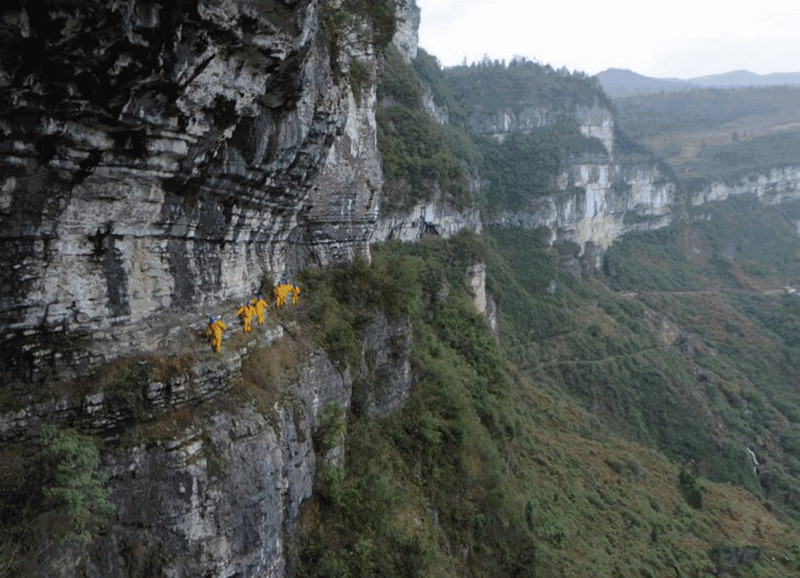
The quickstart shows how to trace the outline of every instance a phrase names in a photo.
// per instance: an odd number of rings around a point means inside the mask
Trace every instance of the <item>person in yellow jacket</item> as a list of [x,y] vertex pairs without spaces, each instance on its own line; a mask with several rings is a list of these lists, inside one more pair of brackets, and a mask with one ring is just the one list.
[[210,341],[213,351],[219,352],[221,348],[222,338],[223,333],[226,328],[226,324],[221,320],[216,320],[212,315],[205,330],[205,335],[210,337]]
[[299,304],[299,300],[300,288],[296,285],[292,284],[292,301],[294,306],[297,306]]
[[251,325],[251,321],[252,317],[256,314],[256,310],[252,305],[245,303],[236,311],[236,315],[242,317],[243,329],[244,333],[248,333],[252,331]]
[[281,290],[282,285],[278,285],[274,287],[274,292],[275,304],[276,308],[280,308],[282,305],[281,296],[282,288]]
[[276,286],[274,291],[276,302],[276,307],[281,307],[286,304],[286,299],[288,294],[291,290],[291,285],[287,283],[283,283],[277,286]]
[[262,325],[264,321],[264,310],[268,307],[268,303],[263,297],[260,293],[251,301],[251,305],[254,307],[258,320],[258,324]]

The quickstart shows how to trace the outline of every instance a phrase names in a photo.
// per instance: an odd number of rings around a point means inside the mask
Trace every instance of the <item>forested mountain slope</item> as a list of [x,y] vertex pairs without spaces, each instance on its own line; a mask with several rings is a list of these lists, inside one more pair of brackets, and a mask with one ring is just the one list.
[[769,173],[774,168],[796,168],[800,160],[800,150],[797,143],[800,87],[779,87],[707,88],[681,92],[635,96],[615,100],[621,126],[627,131],[669,162],[676,174],[691,191],[702,191],[717,182],[733,185],[744,179]]
[[[391,415],[375,420],[356,409],[334,432],[345,430],[345,463],[326,471],[305,511],[290,552],[297,575],[425,575],[426,568],[439,575],[660,575],[677,570],[683,574],[726,573],[781,576],[799,571],[791,457],[794,426],[773,404],[779,398],[793,407],[791,388],[785,382],[770,394],[753,384],[759,369],[744,373],[740,356],[749,346],[744,338],[736,349],[721,352],[681,308],[661,305],[660,300],[700,299],[693,293],[639,295],[612,291],[599,277],[579,282],[563,269],[558,249],[548,247],[546,232],[497,229],[484,238],[463,237],[446,242],[431,240],[415,246],[388,245],[374,251],[374,266],[388,296],[373,286],[357,293],[401,305],[413,328],[412,370],[415,381],[408,403]],[[475,311],[464,273],[475,262],[486,263],[487,291],[497,299],[498,342],[492,336],[490,324]],[[332,286],[356,285],[364,272],[338,272]],[[779,358],[791,353],[780,339],[759,335],[759,339],[772,339]],[[354,320],[371,301],[357,300],[349,317]],[[753,295],[781,307],[783,296]],[[678,262],[686,259],[679,247],[669,247]],[[615,283],[635,282],[618,270]],[[762,465],[755,474],[749,447]],[[559,278],[559,290],[552,295],[549,280]],[[748,328],[747,316],[728,323]],[[698,294],[718,295],[711,284]],[[772,423],[784,426],[766,437]],[[392,291],[404,291],[403,301]]]
[[[0,162],[2,378],[0,392],[0,573],[12,576],[331,576],[790,575],[800,571],[795,371],[798,279],[797,178],[787,167],[762,162],[753,178],[690,190],[672,167],[622,131],[614,106],[590,78],[525,60],[443,69],[415,44],[420,11],[411,0],[254,2],[45,2],[47,11],[22,0],[0,7]],[[265,319],[247,332],[235,315],[260,292],[271,301]],[[210,314],[228,324],[216,352],[203,334]],[[279,288],[293,284],[297,299],[278,307]]]
[[[292,548],[291,565],[301,575],[421,574],[462,575],[789,575],[798,571],[794,459],[793,320],[800,302],[784,288],[797,282],[798,233],[790,204],[764,207],[758,190],[712,206],[681,192],[664,203],[677,213],[670,226],[636,233],[634,212],[617,208],[627,221],[603,256],[601,271],[570,230],[536,226],[535,218],[545,218],[541,199],[565,196],[557,178],[566,166],[599,167],[653,157],[632,143],[620,151],[613,144],[632,142],[609,125],[595,125],[577,109],[606,103],[586,78],[572,78],[533,63],[517,62],[509,66],[494,62],[445,72],[442,78],[428,68],[421,86],[437,86],[438,107],[446,107],[449,122],[471,134],[472,148],[454,131],[447,142],[466,176],[477,167],[482,182],[475,190],[490,216],[503,206],[533,217],[521,227],[495,221],[481,236],[373,248],[374,266],[388,286],[420,288],[403,302],[415,337],[411,357],[414,383],[408,405],[377,421],[355,410],[337,431],[345,430],[345,462],[326,472],[304,515]],[[475,262],[486,267],[486,292],[472,284]],[[615,194],[625,197],[629,181],[617,176]],[[431,122],[442,122],[441,108],[427,109]],[[577,103],[570,100],[572,86],[580,86]],[[585,239],[601,240],[602,226]],[[670,168],[653,159],[651,163],[670,175]],[[374,287],[362,292],[382,301]],[[576,218],[591,220],[590,209]]]

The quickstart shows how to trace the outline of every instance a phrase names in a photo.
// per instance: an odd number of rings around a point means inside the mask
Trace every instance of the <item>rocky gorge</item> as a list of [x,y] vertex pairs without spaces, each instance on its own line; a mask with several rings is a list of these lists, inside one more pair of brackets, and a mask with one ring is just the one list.
[[[599,264],[604,249],[627,232],[662,227],[676,218],[680,201],[676,184],[650,158],[616,151],[613,113],[598,103],[568,111],[585,137],[599,140],[606,153],[572,158],[556,180],[558,193],[538,199],[523,211],[483,214],[478,205],[455,207],[435,195],[405,211],[382,212],[383,176],[375,116],[383,18],[355,2],[324,0],[196,0],[173,3],[145,0],[106,3],[48,0],[43,7],[17,0],[0,8],[0,324],[2,331],[0,438],[7,444],[25,443],[43,422],[68,426],[108,441],[102,457],[115,510],[110,528],[92,544],[91,555],[70,560],[91,576],[284,576],[286,545],[321,464],[341,460],[341,443],[321,451],[314,438],[330,418],[329,407],[350,408],[356,379],[368,390],[367,413],[375,417],[394,411],[412,391],[412,329],[406,322],[375,314],[359,337],[359,364],[339,364],[302,331],[290,311],[279,315],[249,343],[231,335],[221,356],[212,355],[198,336],[208,314],[230,309],[259,289],[296,276],[307,266],[335,267],[370,257],[370,245],[392,239],[412,242],[428,236],[450,237],[465,229],[479,234],[485,226],[549,228],[552,239],[575,242]],[[691,200],[694,205],[763,190],[776,199],[796,198],[798,175],[786,168],[725,190],[716,184]],[[472,132],[495,137],[543,126],[563,112],[539,108],[486,115],[468,122]],[[412,0],[391,3],[396,26],[390,39],[407,61],[415,58],[420,13]],[[479,311],[488,317],[497,338],[496,306],[486,291],[485,265],[477,263],[464,273]],[[428,87],[423,104],[438,125],[448,123],[447,109],[433,103]],[[243,375],[268,385],[256,395],[243,384]]]

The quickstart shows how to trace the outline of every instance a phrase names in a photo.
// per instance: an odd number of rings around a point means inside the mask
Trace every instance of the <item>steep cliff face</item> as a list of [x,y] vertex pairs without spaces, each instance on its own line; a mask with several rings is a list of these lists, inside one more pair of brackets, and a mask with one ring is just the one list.
[[615,122],[613,113],[608,109],[596,103],[590,107],[581,106],[576,109],[574,115],[578,123],[580,131],[585,137],[597,139],[602,143],[609,157],[613,158],[614,152],[614,146]]
[[795,166],[777,167],[764,174],[755,174],[745,177],[734,183],[715,182],[692,196],[692,205],[700,206],[709,202],[726,200],[731,197],[746,194],[754,195],[761,201],[767,204],[777,204],[800,198],[800,167]]
[[[489,62],[448,70],[444,78],[466,112],[466,128],[474,134],[502,144],[511,135],[540,135],[545,148],[531,147],[519,139],[509,150],[489,148],[493,163],[503,163],[504,155],[511,155],[509,162],[518,162],[523,178],[499,167],[494,176],[506,181],[501,187],[516,189],[502,191],[498,209],[487,213],[486,222],[491,225],[534,228],[548,227],[553,238],[575,242],[583,248],[591,244],[595,260],[602,258],[602,251],[626,232],[664,226],[672,220],[676,186],[650,155],[632,152],[620,144],[612,106],[597,85],[590,78],[515,58],[509,65]],[[535,157],[537,175],[523,167],[522,150]],[[491,175],[481,189],[496,195]],[[585,143],[562,144],[572,138],[572,134],[582,137]],[[560,146],[561,160],[555,161],[551,157]],[[501,196],[515,195],[515,202],[510,203]],[[527,182],[539,179],[538,186]]]
[[485,317],[495,339],[499,339],[499,327],[497,317],[497,304],[488,292],[486,286],[486,263],[477,263],[467,268],[466,275],[467,284],[471,292],[475,309]]
[[676,187],[659,171],[658,167],[644,159],[635,164],[630,157],[625,164],[612,163],[602,159],[595,162],[576,161],[558,177],[557,184],[562,192],[534,199],[524,211],[502,212],[493,218],[492,223],[503,226],[520,226],[528,228],[549,227],[554,238],[575,241],[583,247],[590,243],[602,250],[627,232],[663,227],[673,218]]
[[[80,564],[93,576],[161,575],[180,577],[201,576],[284,576],[286,539],[292,534],[303,501],[311,496],[319,460],[343,459],[341,446],[321,453],[313,441],[331,406],[346,413],[354,396],[350,369],[335,363],[308,338],[309,330],[295,323],[272,320],[249,341],[235,335],[226,338],[221,355],[199,350],[180,358],[152,354],[118,362],[86,381],[63,384],[50,400],[25,406],[23,397],[18,398],[19,409],[0,413],[0,442],[5,443],[28,439],[43,422],[76,428],[103,439],[103,460],[115,509],[109,523]],[[370,415],[378,416],[394,410],[411,393],[411,328],[403,318],[391,321],[379,314],[364,330],[361,344],[360,393]]]
[[[0,8],[0,326],[6,355],[0,357],[0,442],[27,440],[42,422],[72,427],[101,438],[115,511],[110,527],[94,544],[86,572],[94,576],[282,576],[285,572],[284,540],[292,533],[301,503],[311,495],[318,460],[342,460],[342,447],[320,453],[314,444],[326,407],[349,408],[356,394],[370,417],[395,411],[413,390],[410,322],[380,314],[364,321],[359,361],[349,368],[330,359],[317,343],[302,342],[297,325],[283,317],[247,341],[239,335],[227,337],[222,355],[211,354],[196,333],[207,313],[228,310],[260,285],[293,275],[308,264],[335,266],[369,254],[369,244],[390,239],[414,241],[430,235],[448,237],[464,229],[481,232],[483,216],[476,207],[443,202],[441,189],[404,212],[381,215],[383,177],[377,143],[375,79],[381,63],[366,18],[341,13],[350,3],[331,0],[212,0],[92,2],[14,0]],[[605,154],[574,157],[555,179],[559,193],[537,199],[523,211],[497,213],[491,224],[550,228],[554,238],[605,248],[625,232],[666,225],[674,214],[675,188],[648,158],[620,154],[615,150],[613,114],[598,101],[582,102],[565,112],[535,105],[478,114],[469,121],[474,132],[497,137],[547,127],[567,113],[583,136],[601,141]],[[696,204],[750,191],[775,201],[795,196],[800,170],[786,169],[729,188],[718,184],[696,197]],[[406,62],[415,58],[419,10],[412,0],[397,0],[395,45]],[[498,336],[496,305],[486,291],[486,266],[478,264],[465,273],[476,306]],[[448,110],[423,82],[419,105],[437,125],[448,124]],[[464,168],[471,193],[481,188],[475,167]],[[292,369],[279,379],[274,371],[284,363]]]
[[441,200],[435,196],[432,200],[420,203],[407,211],[385,216],[378,220],[372,234],[371,241],[375,243],[391,240],[397,240],[405,242],[413,242],[429,236],[437,236],[448,238],[463,230],[479,233],[482,231],[482,218],[478,208],[459,209]]
[[311,261],[329,265],[365,252],[376,213],[381,174],[375,145],[374,88],[367,83],[356,97],[342,78],[355,61],[368,70],[377,66],[371,46],[352,41],[357,57],[335,53],[320,31],[324,12],[338,10],[334,3],[308,1],[255,3],[223,0],[172,3],[146,2],[76,4],[54,0],[38,7],[22,1],[4,5],[0,43],[2,59],[3,143],[0,153],[2,230],[0,318],[8,338],[30,329],[89,330],[136,322],[162,309],[215,302],[250,291],[265,275],[288,276]]
[[[278,322],[251,344],[227,339],[221,356],[211,355],[196,333],[207,313],[226,311],[258,287],[293,275],[308,264],[335,265],[367,253],[379,208],[382,177],[376,141],[374,77],[380,63],[367,18],[346,11],[348,3],[307,0],[260,2],[230,0],[30,3],[23,0],[0,7],[0,271],[0,324],[7,353],[0,361],[3,389],[0,433],[3,443],[28,439],[42,422],[73,427],[104,439],[103,456],[116,509],[110,529],[94,545],[87,572],[94,576],[165,575],[283,576],[283,543],[312,487],[317,459],[312,442],[320,411],[330,403],[348,409],[352,387],[351,375],[314,347],[297,354],[291,380],[275,393],[242,391],[242,382],[268,380],[266,366],[248,367],[248,357],[281,343],[284,325]],[[380,346],[403,339],[407,326],[379,324],[371,330],[364,354],[390,384],[375,401],[375,412],[388,411],[409,394],[408,351],[387,358]],[[413,16],[416,6],[409,1],[400,6]],[[409,35],[417,28],[413,17],[406,27]]]
[[591,138],[596,138],[602,142],[609,155],[613,155],[614,133],[614,118],[612,112],[598,103],[591,106],[579,105],[570,111],[560,111],[546,105],[502,108],[497,110],[481,112],[470,116],[468,123],[469,130],[476,134],[490,136],[501,141],[508,133],[520,131],[524,132],[552,126],[564,117],[573,117],[577,122],[582,135]]
[[417,55],[419,39],[419,29],[421,14],[419,7],[415,4],[414,0],[398,0],[396,10],[396,30],[393,39],[393,44],[407,61],[413,60]]
[[153,444],[142,441],[106,454],[113,500],[117,507],[116,520],[110,532],[96,545],[91,574],[102,577],[135,575],[155,571],[167,576],[284,576],[284,542],[295,524],[301,503],[311,495],[316,464],[312,438],[322,410],[330,403],[345,409],[349,406],[352,382],[348,374],[337,371],[326,357],[318,352],[309,356],[300,370],[300,381],[292,387],[295,404],[277,405],[266,415],[249,405],[238,405],[235,397],[219,397],[213,409],[200,410],[203,421],[174,432],[169,440]]
[[[600,259],[603,251],[616,239],[628,232],[662,227],[670,222],[674,214],[676,184],[658,168],[655,160],[646,155],[624,154],[615,151],[616,141],[613,115],[609,109],[596,105],[590,108],[578,107],[573,113],[573,119],[577,122],[580,133],[585,137],[600,140],[607,154],[582,155],[569,159],[565,168],[555,179],[555,185],[559,192],[531,199],[522,210],[502,211],[491,216],[490,223],[501,226],[546,227],[551,230],[553,240],[560,239],[576,242],[583,247],[590,244],[599,249],[594,258]],[[505,132],[491,133],[493,138],[502,139],[511,132],[546,127],[548,121],[536,126],[510,121]],[[540,119],[557,116],[555,112],[541,111]]]

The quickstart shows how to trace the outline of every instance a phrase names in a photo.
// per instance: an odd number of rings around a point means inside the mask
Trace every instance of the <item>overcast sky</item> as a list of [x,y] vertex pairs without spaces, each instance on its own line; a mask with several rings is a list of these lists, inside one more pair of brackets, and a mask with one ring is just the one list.
[[423,0],[416,0],[421,9],[420,46],[438,58],[446,66],[481,60],[485,54],[494,59],[510,59],[517,54],[559,68],[563,66],[593,75],[608,68],[626,68],[647,76],[687,78],[744,69],[759,73],[800,71],[800,0]]

